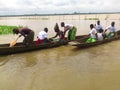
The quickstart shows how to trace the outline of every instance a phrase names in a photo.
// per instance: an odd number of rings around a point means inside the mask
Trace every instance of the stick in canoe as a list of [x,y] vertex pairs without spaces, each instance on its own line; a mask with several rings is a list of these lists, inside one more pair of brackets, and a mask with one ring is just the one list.
[[69,42],[69,45],[79,44],[81,43],[77,41],[80,41],[86,39],[90,37],[91,36],[87,35],[85,37],[78,39],[77,39],[74,41]]
[[15,40],[11,42],[9,47],[13,47],[16,43],[19,38],[19,35]]
[[69,45],[75,45],[73,44],[77,45],[75,44],[80,44],[80,42],[74,41],[70,42],[69,41]]

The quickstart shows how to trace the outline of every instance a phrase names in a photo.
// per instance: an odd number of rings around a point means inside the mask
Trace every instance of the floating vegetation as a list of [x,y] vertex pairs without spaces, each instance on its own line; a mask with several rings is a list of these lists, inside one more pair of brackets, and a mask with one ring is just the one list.
[[85,20],[99,20],[99,18],[85,18]]
[[25,19],[32,20],[49,20],[49,18],[47,17],[22,17],[19,19],[24,19],[27,20]]
[[13,31],[13,28],[17,28],[21,26],[10,26],[4,25],[0,25],[0,34],[12,34],[13,33],[12,29]]
[[40,18],[43,20],[48,20],[50,18]]

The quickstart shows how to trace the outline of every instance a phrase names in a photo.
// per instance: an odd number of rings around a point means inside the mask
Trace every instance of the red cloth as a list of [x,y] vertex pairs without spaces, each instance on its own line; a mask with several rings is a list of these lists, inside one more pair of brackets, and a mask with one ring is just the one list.
[[65,39],[65,38],[64,34],[62,37],[61,35],[61,39]]
[[44,40],[37,39],[39,40],[36,41],[36,45],[40,45],[39,44],[44,42]]

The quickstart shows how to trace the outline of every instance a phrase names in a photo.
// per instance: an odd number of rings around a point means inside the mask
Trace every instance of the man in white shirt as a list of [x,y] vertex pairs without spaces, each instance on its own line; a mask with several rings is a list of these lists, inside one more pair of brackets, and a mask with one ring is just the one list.
[[90,24],[90,30],[91,28],[90,33],[91,38],[97,39],[97,33],[96,29],[95,29],[93,24]]
[[93,24],[90,24],[90,28],[91,30],[89,34],[90,36],[91,37],[87,39],[86,43],[96,42],[96,41],[98,38],[96,29],[95,29]]
[[99,20],[98,20],[96,25],[95,23],[95,27],[97,31],[98,32],[99,32],[101,28],[102,29],[103,28],[102,25],[101,25]]
[[91,38],[95,38],[96,39],[97,38],[96,35],[97,32],[95,28],[92,28],[90,32],[90,34]]
[[115,26],[115,22],[112,22],[111,25],[110,24],[107,28],[106,26],[105,32],[109,31],[108,32],[108,34],[106,36],[109,38],[113,37],[117,34],[114,33],[117,31]]
[[48,42],[47,36],[48,28],[44,28],[44,31],[39,32],[38,37],[37,35],[38,40],[36,41],[36,45],[40,45],[39,44],[44,42]]
[[76,33],[77,29],[76,27],[70,24],[66,24],[63,22],[61,22],[61,27],[64,27],[64,36],[65,34],[69,29],[68,36],[68,40],[75,40]]
[[101,29],[97,34],[98,39],[97,37],[98,42],[99,41],[102,41],[104,38],[103,30]]
[[107,28],[106,26],[105,33],[108,29],[110,32],[116,32],[115,23],[116,22],[112,22],[111,25],[110,24]]

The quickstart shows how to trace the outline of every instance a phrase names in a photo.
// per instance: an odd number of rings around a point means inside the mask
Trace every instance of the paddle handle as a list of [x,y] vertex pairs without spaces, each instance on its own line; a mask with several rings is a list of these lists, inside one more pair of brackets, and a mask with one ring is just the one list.
[[16,43],[19,38],[19,36],[12,42],[11,42],[9,47],[13,47]]
[[17,41],[19,38],[19,36],[18,36],[15,41]]

